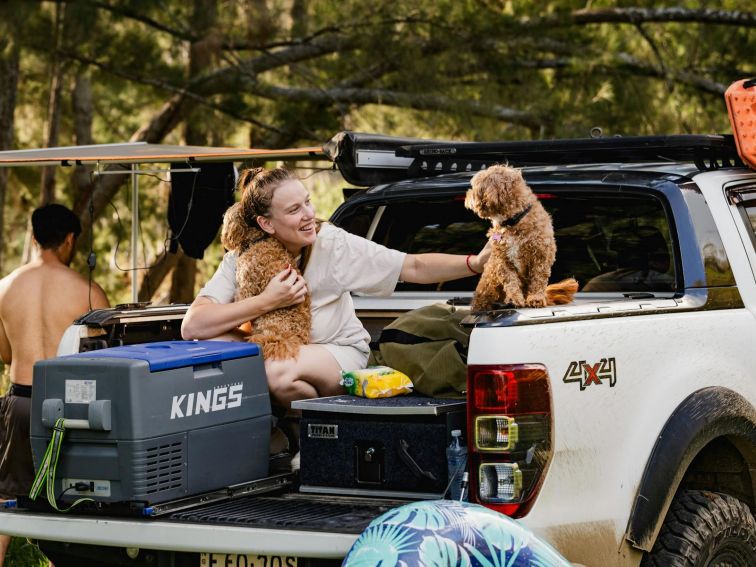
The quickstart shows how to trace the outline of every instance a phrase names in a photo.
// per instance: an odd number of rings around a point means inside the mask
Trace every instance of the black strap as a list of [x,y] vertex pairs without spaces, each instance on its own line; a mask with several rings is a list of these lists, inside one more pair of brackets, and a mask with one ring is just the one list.
[[434,339],[419,336],[397,329],[384,329],[381,333],[378,342],[383,343],[389,342],[408,345],[417,344],[428,342],[432,342]]
[[529,213],[532,208],[532,205],[528,205],[524,210],[517,214],[504,221],[500,222],[499,225],[503,227],[512,227],[516,225]]
[[8,391],[8,395],[11,396],[30,398],[32,397],[32,386],[28,385],[24,385],[13,383],[10,387]]
[[746,88],[750,88],[754,86],[756,86],[756,78],[752,78],[752,79],[747,80],[743,83],[743,87]]

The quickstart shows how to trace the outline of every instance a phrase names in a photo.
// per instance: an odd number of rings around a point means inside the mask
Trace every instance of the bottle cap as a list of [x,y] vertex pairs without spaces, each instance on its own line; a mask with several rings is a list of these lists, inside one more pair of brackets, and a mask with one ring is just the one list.
[[462,430],[456,429],[451,432],[452,437],[457,437],[461,436],[461,431]]

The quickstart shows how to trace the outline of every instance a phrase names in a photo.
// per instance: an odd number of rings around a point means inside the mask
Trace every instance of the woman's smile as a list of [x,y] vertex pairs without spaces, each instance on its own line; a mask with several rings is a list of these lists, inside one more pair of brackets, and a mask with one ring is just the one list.
[[314,243],[317,235],[314,209],[308,192],[300,181],[292,179],[281,184],[276,190],[271,201],[270,213],[267,218],[260,217],[264,230],[272,234],[294,255],[298,255],[303,247],[308,246]]

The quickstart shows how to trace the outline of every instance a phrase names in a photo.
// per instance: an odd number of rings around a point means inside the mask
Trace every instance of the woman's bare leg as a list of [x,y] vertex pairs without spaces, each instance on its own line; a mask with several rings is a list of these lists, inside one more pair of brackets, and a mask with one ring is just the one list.
[[344,389],[339,385],[341,368],[339,364],[330,352],[323,346],[311,344],[301,347],[297,358],[282,360],[265,360],[265,366],[270,392],[275,402],[288,408],[294,400],[342,394]]

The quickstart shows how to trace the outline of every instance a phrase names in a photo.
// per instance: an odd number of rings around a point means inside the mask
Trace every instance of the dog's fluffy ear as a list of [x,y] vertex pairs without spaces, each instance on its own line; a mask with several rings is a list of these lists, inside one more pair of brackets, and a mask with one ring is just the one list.
[[527,189],[521,171],[518,169],[503,165],[494,165],[476,174],[471,181],[471,189],[466,193],[465,206],[473,211],[482,218],[490,218],[495,215],[499,215],[513,206],[516,202],[518,207],[523,197],[523,189]]
[[224,215],[221,236],[221,243],[226,250],[230,251],[241,252],[248,246],[250,242],[259,239],[263,232],[256,227],[250,227],[245,221],[242,212],[241,203],[237,202],[228,209]]

